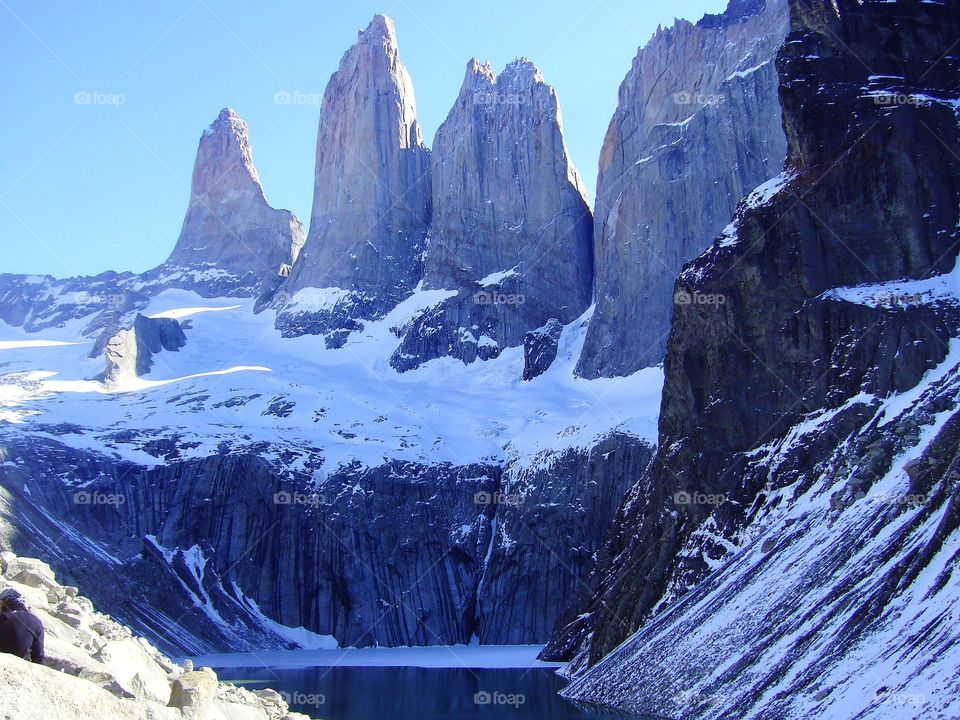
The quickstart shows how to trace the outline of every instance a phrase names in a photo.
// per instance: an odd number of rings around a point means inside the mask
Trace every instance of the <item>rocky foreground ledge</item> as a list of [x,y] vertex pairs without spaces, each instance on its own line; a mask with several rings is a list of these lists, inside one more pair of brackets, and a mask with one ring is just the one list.
[[78,594],[78,588],[59,585],[49,565],[37,559],[19,557],[8,551],[0,554],[0,590],[10,586],[21,592],[46,629],[46,659],[43,665],[34,664],[11,655],[0,653],[0,720],[86,720],[90,718],[110,718],[114,720],[309,720],[308,716],[291,712],[280,694],[268,689],[253,692],[220,682],[211,668],[190,669],[182,667],[163,655],[145,639],[134,636],[131,630],[95,610],[90,600]]

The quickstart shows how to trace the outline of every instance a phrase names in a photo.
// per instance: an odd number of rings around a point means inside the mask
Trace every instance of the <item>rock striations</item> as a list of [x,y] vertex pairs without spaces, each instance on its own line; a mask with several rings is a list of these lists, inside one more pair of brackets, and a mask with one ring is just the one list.
[[377,318],[409,294],[421,277],[421,255],[431,216],[430,154],[420,135],[412,81],[400,58],[393,21],[379,14],[358,36],[357,43],[346,52],[324,93],[318,131],[313,209],[307,243],[288,280],[273,304],[281,310],[277,325],[287,334],[321,333],[337,324],[331,308],[298,305],[314,289],[337,288],[347,293],[337,294],[339,317]]
[[673,284],[683,264],[700,254],[727,223],[742,195],[779,172],[786,152],[773,58],[787,31],[786,0],[736,0],[723,15],[707,16],[695,25],[680,19],[671,29],[661,30],[640,50],[620,88],[618,105],[601,150],[595,210],[594,238],[596,307],[577,372],[587,378],[627,375],[663,360],[674,305]]
[[304,241],[304,232],[301,222],[289,211],[274,209],[268,205],[253,161],[247,125],[231,108],[225,108],[201,137],[193,172],[190,201],[178,241],[167,262],[168,266],[208,266],[238,274],[253,273],[267,281],[286,271],[296,258]]
[[785,174],[752,192],[714,246],[681,273],[676,291],[726,301],[686,304],[675,313],[667,358],[658,452],[620,512],[596,578],[598,592],[556,636],[550,654],[577,657],[568,696],[664,717],[751,718],[851,717],[868,718],[956,717],[958,712],[956,589],[958,441],[957,391],[960,373],[956,349],[960,320],[955,264],[960,243],[960,103],[958,58],[950,51],[960,33],[956,3],[875,2],[791,0],[791,32],[776,61],[789,151]]
[[497,355],[503,348],[521,345],[526,333],[554,319],[566,325],[581,315],[590,303],[592,275],[591,236],[592,218],[580,177],[566,150],[557,95],[530,61],[522,59],[509,63],[498,77],[489,65],[470,60],[458,99],[436,135],[432,157],[433,221],[424,264],[424,288],[455,290],[457,294],[404,329],[404,339],[392,362],[395,368],[404,370],[437,357],[451,355],[467,362]]

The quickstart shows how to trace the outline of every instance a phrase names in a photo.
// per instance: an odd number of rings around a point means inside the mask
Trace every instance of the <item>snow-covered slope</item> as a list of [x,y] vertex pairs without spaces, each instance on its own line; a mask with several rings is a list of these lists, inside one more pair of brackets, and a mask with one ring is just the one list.
[[167,290],[150,299],[142,314],[177,319],[183,324],[188,344],[177,352],[157,354],[150,374],[111,387],[92,379],[103,370],[103,359],[89,357],[94,342],[83,336],[84,318],[34,334],[7,326],[0,329],[0,360],[3,364],[2,411],[7,420],[21,424],[20,431],[47,433],[62,423],[78,426],[66,439],[74,448],[105,449],[131,461],[153,464],[167,460],[143,450],[151,441],[178,434],[177,458],[205,457],[225,443],[234,450],[262,442],[307,459],[311,452],[323,448],[325,473],[356,461],[371,467],[392,459],[463,464],[535,456],[539,451],[588,446],[613,430],[623,430],[653,443],[663,371],[655,367],[626,379],[587,381],[573,377],[571,367],[582,343],[587,316],[567,327],[561,339],[558,359],[544,375],[532,382],[522,382],[522,348],[511,348],[495,360],[473,368],[453,359],[442,359],[401,375],[388,366],[399,341],[394,331],[447,296],[445,291],[419,291],[380,320],[354,334],[343,348],[329,350],[315,337],[283,338],[273,326],[273,310],[254,315],[251,299],[203,298],[187,290]]
[[[275,309],[254,312],[254,298],[203,296],[173,287],[142,298],[133,312],[178,323],[187,342],[175,352],[157,349],[149,373],[101,379],[105,361],[94,352],[103,335],[88,332],[93,312],[47,306],[51,316],[78,316],[34,333],[5,324],[0,335],[0,440],[5,447],[0,483],[10,493],[0,515],[6,516],[8,543],[40,544],[52,562],[89,574],[106,573],[134,594],[96,599],[158,642],[170,641],[171,623],[187,623],[169,650],[191,651],[315,644],[314,633],[345,644],[436,644],[466,642],[543,642],[586,574],[630,478],[644,467],[653,446],[663,371],[654,368],[627,379],[585,381],[572,375],[590,313],[564,328],[553,365],[533,381],[523,381],[523,348],[508,349],[493,361],[468,366],[452,358],[435,360],[407,373],[397,373],[388,362],[400,343],[399,329],[447,297],[448,292],[419,290],[379,321],[369,321],[340,348],[328,349],[320,336],[283,337],[274,324]],[[172,592],[190,607],[189,618],[178,618],[158,596]],[[77,505],[77,495],[123,499],[113,504]],[[308,536],[304,547],[286,546],[281,538]],[[422,520],[410,528],[391,519],[396,514]],[[403,597],[423,589],[417,610]],[[460,578],[453,586],[441,579],[447,572]],[[424,607],[435,607],[439,617],[424,617]],[[549,587],[550,603],[537,599]]]

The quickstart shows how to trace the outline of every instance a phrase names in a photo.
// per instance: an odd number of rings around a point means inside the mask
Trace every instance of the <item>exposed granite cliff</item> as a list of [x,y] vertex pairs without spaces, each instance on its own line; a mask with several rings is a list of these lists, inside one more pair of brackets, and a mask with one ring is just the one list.
[[608,128],[601,153],[595,207],[594,241],[596,307],[577,373],[589,378],[625,375],[663,360],[674,306],[673,286],[683,264],[701,253],[728,222],[744,193],[780,172],[786,151],[773,58],[788,29],[786,0],[736,0],[723,15],[707,16],[697,24],[679,19],[673,27],[659,31],[638,53],[620,88],[618,106]]
[[132,325],[116,334],[107,341],[104,353],[107,365],[103,378],[106,383],[119,383],[124,380],[138,377],[149,372],[153,364],[153,355],[162,351],[177,351],[187,343],[180,322],[172,318],[150,318],[138,313]]
[[289,211],[274,209],[268,205],[253,161],[247,125],[231,108],[225,108],[201,137],[193,172],[190,201],[179,238],[167,262],[169,266],[206,266],[239,274],[254,273],[266,283],[287,271],[296,258],[304,241],[304,232],[301,222]]
[[532,461],[463,466],[392,461],[378,467],[344,466],[323,476],[320,450],[302,470],[292,470],[264,444],[263,454],[230,452],[193,460],[178,460],[174,441],[147,449],[168,458],[158,466],[139,465],[77,450],[57,441],[6,435],[0,469],[0,546],[36,553],[87,586],[97,603],[169,651],[188,652],[282,646],[288,641],[263,622],[264,616],[286,626],[334,636],[343,646],[467,644],[474,637],[487,644],[545,642],[559,614],[588,574],[629,480],[653,455],[649,443],[617,432],[599,441],[597,447],[544,453]]
[[[419,281],[422,271],[421,259],[431,214],[430,154],[420,135],[412,79],[400,59],[393,21],[379,14],[358,36],[357,43],[346,52],[326,88],[322,102],[317,142],[314,199],[308,238],[297,264],[273,303],[281,310],[276,324],[288,335],[319,334],[349,324],[351,319],[378,317],[406,297]],[[346,292],[339,294],[335,305],[319,307],[306,301],[298,307],[296,292],[310,293],[311,288],[336,288]]]
[[566,151],[557,96],[533,64],[524,59],[512,62],[497,76],[489,65],[470,60],[459,96],[436,136],[432,153],[433,221],[424,263],[424,287],[455,290],[460,292],[404,329],[404,340],[391,363],[402,371],[437,357],[452,355],[466,362],[498,355],[502,348],[520,346],[526,333],[554,319],[566,325],[581,315],[590,303],[592,275],[591,236],[592,218],[579,175]]
[[[944,612],[957,527],[956,436],[957,356],[952,349],[960,332],[956,273],[960,198],[959,63],[950,50],[960,33],[957,3],[791,1],[791,32],[777,59],[789,154],[785,173],[751,194],[713,247],[683,271],[676,292],[724,302],[690,302],[678,308],[670,335],[658,451],[616,520],[591,600],[558,633],[548,654],[576,656],[569,696],[672,717],[948,717],[956,715],[955,624]],[[583,667],[598,662],[639,628],[639,634],[589,673]],[[920,710],[900,702],[921,687]]]

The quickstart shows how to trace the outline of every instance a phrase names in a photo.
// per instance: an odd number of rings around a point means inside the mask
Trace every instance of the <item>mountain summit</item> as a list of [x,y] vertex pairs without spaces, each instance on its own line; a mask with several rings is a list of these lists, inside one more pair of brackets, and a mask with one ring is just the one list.
[[313,208],[307,244],[284,289],[289,297],[301,289],[334,287],[353,292],[361,316],[377,316],[409,294],[420,278],[420,256],[430,219],[430,154],[423,142],[417,120],[413,82],[400,59],[393,20],[378,14],[344,55],[338,69],[329,80],[322,102],[317,141]]
[[179,238],[166,264],[181,266],[212,265],[219,269],[241,273],[254,272],[265,278],[277,275],[295,260],[304,241],[303,225],[290,211],[274,209],[268,204],[253,161],[247,124],[230,108],[224,108],[215,121],[202,133],[193,170],[190,201]]

